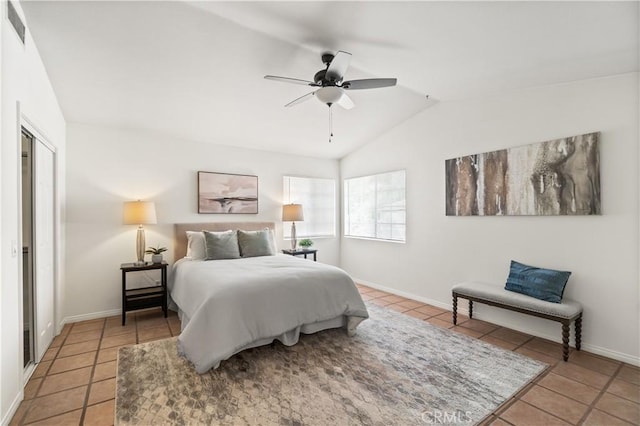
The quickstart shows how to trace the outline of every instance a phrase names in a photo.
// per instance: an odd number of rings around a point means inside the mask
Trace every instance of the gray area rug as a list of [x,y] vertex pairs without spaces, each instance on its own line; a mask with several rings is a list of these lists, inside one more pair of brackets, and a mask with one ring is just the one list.
[[526,357],[398,313],[368,303],[371,318],[360,324],[356,337],[349,338],[344,330],[328,330],[312,335],[302,335],[299,343],[291,347],[277,343],[244,351],[223,362],[219,368],[202,375],[196,374],[190,363],[177,354],[175,338],[120,348],[118,358],[115,424],[298,425],[412,425],[441,423],[477,424],[543,371],[546,365]]

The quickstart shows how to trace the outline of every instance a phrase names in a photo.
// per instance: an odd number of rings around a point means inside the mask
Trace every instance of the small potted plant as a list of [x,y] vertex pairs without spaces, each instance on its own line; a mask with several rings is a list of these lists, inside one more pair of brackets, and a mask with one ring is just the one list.
[[152,254],[152,261],[154,264],[161,263],[163,259],[163,257],[162,253],[168,250],[166,249],[168,248],[158,246],[157,248],[151,247],[150,247],[144,252],[147,254]]
[[299,241],[299,246],[303,248],[304,249],[308,249],[314,244],[312,240],[310,239],[301,239],[303,240]]

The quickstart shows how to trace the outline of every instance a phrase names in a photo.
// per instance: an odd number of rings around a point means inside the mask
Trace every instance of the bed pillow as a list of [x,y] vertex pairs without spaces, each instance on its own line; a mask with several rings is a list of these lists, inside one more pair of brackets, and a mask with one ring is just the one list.
[[237,232],[233,230],[228,230],[230,231],[218,232],[202,231],[204,232],[206,260],[233,259],[240,258],[240,254],[237,235]]
[[512,260],[510,267],[510,272],[504,289],[527,295],[542,300],[557,303],[561,302],[564,290],[567,282],[572,272],[570,272],[539,268],[522,264]]
[[186,258],[193,260],[204,260],[206,257],[205,244],[204,233],[201,231],[186,231],[187,239],[187,251]]
[[248,231],[238,230],[238,240],[240,249],[240,253],[242,257],[271,256],[276,254],[275,245],[272,232],[268,227],[263,230],[257,231]]

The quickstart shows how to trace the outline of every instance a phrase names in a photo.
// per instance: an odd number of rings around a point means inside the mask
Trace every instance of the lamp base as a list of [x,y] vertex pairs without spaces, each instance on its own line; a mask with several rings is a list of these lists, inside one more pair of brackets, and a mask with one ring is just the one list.
[[292,222],[291,231],[291,249],[292,251],[296,251],[297,247],[297,240],[295,222]]
[[137,262],[134,263],[137,265],[144,265],[145,263],[144,259],[146,242],[145,239],[145,233],[144,228],[140,225],[137,231],[136,246]]

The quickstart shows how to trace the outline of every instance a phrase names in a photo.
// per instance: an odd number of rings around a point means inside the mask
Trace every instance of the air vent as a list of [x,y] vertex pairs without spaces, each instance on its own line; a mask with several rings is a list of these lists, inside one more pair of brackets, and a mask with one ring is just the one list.
[[21,40],[24,45],[25,39],[25,34],[26,28],[11,1],[8,1],[8,18],[16,32],[18,36]]

